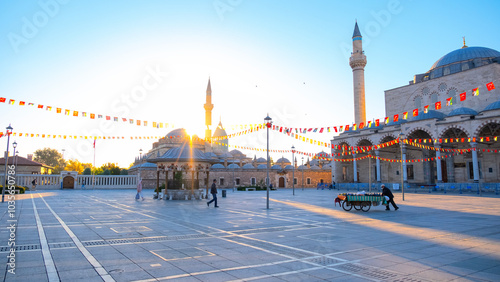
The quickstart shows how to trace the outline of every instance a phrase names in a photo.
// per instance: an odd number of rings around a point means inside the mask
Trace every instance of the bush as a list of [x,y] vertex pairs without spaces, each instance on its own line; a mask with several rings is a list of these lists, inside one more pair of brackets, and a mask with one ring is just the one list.
[[161,192],[162,189],[165,189],[165,184],[163,184],[159,186],[159,190],[155,188],[155,191],[153,192]]
[[[24,194],[26,189],[28,188],[21,186],[15,186],[16,195],[17,194]],[[1,186],[0,184],[0,192],[2,192],[3,188],[2,184]],[[9,193],[9,189],[8,188],[5,192],[6,194]]]

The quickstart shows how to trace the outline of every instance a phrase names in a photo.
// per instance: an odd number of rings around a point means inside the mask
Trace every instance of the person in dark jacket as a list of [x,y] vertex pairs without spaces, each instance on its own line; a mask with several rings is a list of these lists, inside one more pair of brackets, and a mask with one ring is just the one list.
[[393,206],[395,210],[398,210],[399,208],[394,201],[394,196],[392,192],[391,192],[389,188],[387,188],[383,183],[381,186],[382,192],[382,196],[386,196],[390,198],[389,199],[387,202],[386,210],[390,210],[389,203]]
[[209,204],[215,201],[215,207],[218,208],[219,206],[217,204],[217,195],[216,180],[214,179],[212,184],[210,193],[212,194],[213,198],[211,201],[207,202],[207,206],[211,205]]

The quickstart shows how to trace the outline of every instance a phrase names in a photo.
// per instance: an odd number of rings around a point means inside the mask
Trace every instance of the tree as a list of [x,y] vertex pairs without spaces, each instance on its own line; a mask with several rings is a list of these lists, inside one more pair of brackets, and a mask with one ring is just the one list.
[[57,174],[59,173],[65,168],[66,164],[62,156],[57,150],[49,148],[45,148],[43,149],[39,149],[34,152],[34,161],[50,166],[54,168],[52,172],[52,174]]
[[85,168],[83,171],[83,175],[91,175],[91,168],[89,167]]
[[128,175],[128,170],[126,169],[121,169],[120,175]]
[[82,163],[79,161],[75,159],[71,159],[69,160],[68,160],[66,165],[65,170],[70,171],[77,171],[81,175],[84,170],[84,169],[92,167],[93,166],[89,163]]
[[107,169],[109,172],[108,176],[109,175],[120,175],[121,169],[114,163],[110,163],[108,162],[100,167],[104,173]]

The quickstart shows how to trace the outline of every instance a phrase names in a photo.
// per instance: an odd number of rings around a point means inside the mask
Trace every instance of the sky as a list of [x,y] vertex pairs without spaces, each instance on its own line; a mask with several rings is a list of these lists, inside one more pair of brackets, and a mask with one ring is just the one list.
[[[363,39],[363,47],[368,62],[365,69],[366,117],[370,120],[385,117],[384,91],[406,85],[417,74],[427,72],[434,62],[446,54],[461,47],[463,35],[468,46],[480,46],[500,50],[500,38],[494,35],[500,24],[494,11],[500,11],[500,1],[377,1],[209,0],[188,0],[98,1],[68,0],[8,1],[0,1],[0,97],[16,100],[15,105],[0,103],[0,125],[3,131],[10,124],[17,133],[88,136],[124,136],[123,140],[96,140],[95,166],[110,162],[127,169],[142,149],[145,153],[151,149],[154,139],[131,140],[130,137],[162,137],[175,128],[186,128],[188,132],[203,137],[205,128],[205,91],[210,77],[212,89],[212,131],[221,120],[228,134],[241,131],[239,125],[259,124],[269,114],[275,125],[297,128],[317,128],[350,124],[354,122],[352,73],[349,63],[354,25],[357,20]],[[17,141],[19,154],[25,157],[36,150],[48,147],[64,152],[64,159],[76,159],[85,163],[94,163],[94,151],[91,139],[36,138],[13,136],[10,141]],[[329,149],[305,143],[271,130],[269,137],[271,150],[290,150],[292,145],[300,152],[316,153]],[[262,130],[230,139],[228,144],[266,149],[266,131]],[[307,133],[306,137],[323,142],[330,142],[335,133]],[[81,117],[81,112],[93,113],[120,118],[119,122]],[[55,112],[56,107],[79,112],[80,117],[66,116]],[[123,122],[121,118],[149,121],[148,127]],[[250,157],[264,157],[266,152],[239,149]],[[152,121],[167,123],[174,128],[152,128]],[[271,157],[276,160],[282,156],[291,159],[291,153],[272,153]],[[7,147],[7,138],[0,138],[0,146]],[[25,101],[27,106],[18,106],[19,101]],[[37,109],[38,104],[44,105],[44,109]]]

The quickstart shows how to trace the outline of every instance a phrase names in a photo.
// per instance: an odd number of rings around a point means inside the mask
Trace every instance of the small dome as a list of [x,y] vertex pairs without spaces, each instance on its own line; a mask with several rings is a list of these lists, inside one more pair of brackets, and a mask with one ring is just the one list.
[[477,112],[472,109],[464,107],[460,107],[460,108],[455,109],[448,114],[448,116],[466,115],[474,115],[474,116],[478,114]]
[[500,109],[500,100],[495,102],[494,102],[488,105],[483,111],[487,111],[492,110]]
[[283,158],[278,159],[275,163],[279,164],[284,163],[284,164],[291,163],[287,158],[281,157]]
[[330,170],[332,167],[333,166],[329,163],[330,164],[326,164],[322,166],[322,169],[326,170]]
[[282,167],[280,165],[276,164],[272,166],[271,169],[278,170],[282,169]]
[[233,163],[227,166],[229,167],[227,168],[232,169],[238,169],[241,167],[238,165]]
[[308,168],[308,167],[304,165],[300,165],[300,167],[299,165],[297,169],[300,170],[307,170]]
[[436,69],[447,65],[460,62],[467,61],[479,58],[489,58],[500,57],[500,52],[496,51],[496,50],[484,47],[467,47],[465,48],[458,49],[451,52],[442,57],[433,64],[430,70]]
[[266,159],[261,157],[262,158],[259,158],[255,161],[258,163],[267,163],[267,160]]
[[221,155],[219,157],[224,159],[225,158],[232,159],[233,157],[233,155],[228,152],[226,152]]
[[225,169],[225,167],[221,164],[215,164],[211,166],[211,169]]
[[309,168],[312,170],[320,170],[320,167],[316,165],[314,165]]
[[267,165],[265,164],[261,164],[257,166],[257,169],[267,169]]
[[255,169],[255,167],[251,164],[250,163],[243,165],[243,167],[241,168],[246,169]]
[[319,163],[320,162],[316,159],[314,159],[310,161],[310,165],[313,166],[314,165],[318,165]]
[[294,166],[290,165],[285,166],[285,169],[288,170],[293,170],[294,168]]
[[240,151],[235,149],[233,150],[232,150],[229,152],[232,156],[237,157],[244,156],[242,157],[246,156]]
[[422,113],[417,116],[412,118],[412,121],[416,121],[430,119],[442,119],[446,117],[446,116],[444,113],[433,110],[429,110],[428,113]]
[[216,159],[217,159],[217,155],[212,152],[206,152],[205,155],[207,158]]

